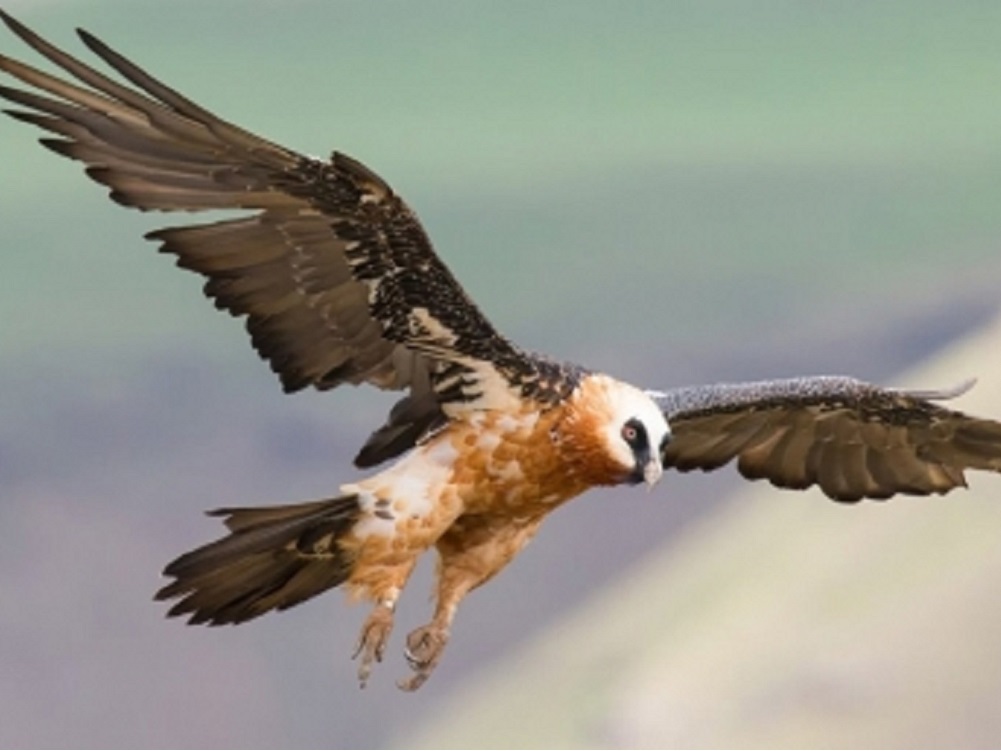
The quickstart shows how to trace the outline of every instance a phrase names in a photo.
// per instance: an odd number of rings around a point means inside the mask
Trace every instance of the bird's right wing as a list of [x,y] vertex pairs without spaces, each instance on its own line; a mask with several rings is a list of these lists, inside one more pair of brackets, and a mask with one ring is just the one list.
[[826,495],[836,500],[850,502],[866,498],[884,499],[898,493],[921,495],[945,493],[955,487],[965,485],[964,469],[1001,471],[1001,423],[949,410],[935,403],[957,396],[972,387],[972,381],[947,391],[907,391],[881,388],[852,378],[826,376],[806,378],[690,387],[651,393],[665,413],[673,435],[665,450],[664,464],[682,471],[716,469],[737,458],[739,472],[749,479],[767,479],[779,487],[801,489],[817,484]]
[[0,18],[23,41],[72,77],[67,81],[0,54],[0,69],[31,89],[0,87],[0,95],[22,108],[6,113],[55,134],[42,143],[57,153],[85,163],[88,176],[110,188],[112,199],[126,206],[161,211],[242,210],[235,218],[158,230],[147,235],[177,257],[179,265],[206,276],[205,292],[221,308],[244,319],[254,347],[279,376],[286,392],[306,388],[330,389],[348,381],[410,391],[385,427],[372,438],[358,461],[376,463],[407,449],[445,416],[442,410],[510,406],[512,398],[553,399],[572,387],[558,365],[524,352],[497,332],[435,253],[416,215],[383,179],[356,160],[336,152],[328,162],[310,158],[259,137],[220,118],[171,89],[85,31],[78,32],[86,46],[132,85],[118,82],[55,47],[0,10]]

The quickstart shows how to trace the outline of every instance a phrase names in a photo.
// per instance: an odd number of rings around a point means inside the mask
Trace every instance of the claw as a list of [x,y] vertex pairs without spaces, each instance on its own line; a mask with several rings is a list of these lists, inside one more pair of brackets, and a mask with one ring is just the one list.
[[430,673],[424,672],[416,672],[411,677],[397,680],[397,687],[401,690],[409,692],[413,692],[419,689],[424,683],[430,675]]
[[436,626],[432,623],[414,630],[408,635],[405,656],[414,673],[410,678],[400,680],[397,684],[400,689],[407,691],[415,691],[425,683],[439,662],[449,638],[449,633],[447,629]]
[[365,689],[374,664],[382,661],[386,646],[393,627],[393,606],[381,603],[371,611],[362,628],[352,659],[362,656],[358,670],[358,677],[360,688]]

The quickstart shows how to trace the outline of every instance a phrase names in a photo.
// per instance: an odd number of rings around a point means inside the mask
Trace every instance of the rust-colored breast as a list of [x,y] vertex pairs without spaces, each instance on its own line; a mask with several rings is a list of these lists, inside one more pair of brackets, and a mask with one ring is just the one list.
[[450,427],[446,434],[458,454],[452,479],[463,501],[465,513],[507,513],[527,516],[548,510],[594,486],[619,484],[632,468],[624,466],[611,455],[608,448],[608,430],[613,420],[607,390],[615,387],[615,382],[601,375],[585,378],[567,401],[542,411],[529,401],[518,414],[484,412]]
[[465,513],[528,516],[543,514],[587,488],[580,478],[567,470],[559,428],[564,412],[562,405],[540,412],[531,405],[518,413],[482,413],[467,421],[453,425],[447,437],[459,452],[451,478],[463,502]]
[[348,586],[356,593],[378,600],[392,600],[403,586],[418,555],[434,545],[463,549],[476,543],[475,536],[497,537],[497,547],[511,550],[486,556],[485,571],[501,567],[530,537],[543,517],[561,504],[595,485],[613,484],[622,480],[624,468],[608,455],[606,435],[610,419],[599,381],[594,385],[587,378],[568,400],[547,409],[527,400],[518,411],[480,411],[454,421],[386,471],[344,489],[362,497],[363,517],[341,544],[352,551],[357,563]]

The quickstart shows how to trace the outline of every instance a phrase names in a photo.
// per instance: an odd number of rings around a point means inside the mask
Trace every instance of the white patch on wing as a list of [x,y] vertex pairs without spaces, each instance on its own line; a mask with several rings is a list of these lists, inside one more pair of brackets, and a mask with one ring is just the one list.
[[519,391],[512,388],[510,384],[496,369],[491,363],[466,357],[455,359],[473,372],[465,376],[467,383],[461,388],[468,400],[460,402],[448,402],[443,405],[443,409],[448,416],[455,416],[472,411],[487,410],[518,413],[523,408],[523,400]]
[[442,406],[446,414],[452,416],[465,412],[483,410],[518,411],[522,405],[521,391],[512,387],[491,362],[467,356],[462,356],[452,350],[458,338],[454,332],[431,314],[426,307],[414,307],[408,320],[409,332],[418,347],[426,350],[429,354],[443,356],[468,368],[472,372],[458,376],[462,381],[460,388],[467,400],[460,402],[448,402]]
[[378,298],[380,288],[382,280],[377,278],[375,279],[367,280],[366,283],[368,289],[367,294],[367,300],[369,305],[375,304]]
[[412,335],[420,339],[429,336],[435,344],[453,346],[457,338],[454,332],[445,326],[431,315],[427,308],[421,307],[416,307],[411,312],[410,327]]

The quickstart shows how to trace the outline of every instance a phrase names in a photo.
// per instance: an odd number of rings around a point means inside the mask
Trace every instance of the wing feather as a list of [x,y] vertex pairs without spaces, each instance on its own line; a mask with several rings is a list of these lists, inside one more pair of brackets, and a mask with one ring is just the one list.
[[1001,471],[1001,423],[969,416],[934,403],[960,394],[973,384],[946,391],[904,391],[880,388],[849,377],[821,377],[692,387],[654,394],[672,427],[672,439],[665,450],[664,463],[685,472],[694,469],[713,470],[736,458],[739,471],[748,479],[766,479],[780,487],[800,489],[816,484],[829,498],[850,503],[865,498],[884,499],[898,493],[921,495],[942,494],[965,483],[965,469]]
[[816,480],[816,469],[811,473],[808,458],[814,443],[809,423],[812,418],[809,413],[804,413],[791,416],[790,425],[775,448],[774,453],[775,472],[784,477],[787,487],[798,489],[806,488]]
[[[221,119],[153,77],[85,31],[78,32],[86,47],[125,80],[124,84],[65,53],[0,10],[0,17],[19,38],[74,79],[67,81],[0,54],[0,69],[32,90],[0,87],[0,95],[21,108],[7,113],[53,134],[41,141],[56,153],[83,162],[90,177],[109,188],[112,200],[145,211],[245,210],[251,214],[213,222],[158,230],[147,235],[177,259],[177,263],[206,277],[205,291],[220,308],[245,319],[254,346],[280,378],[286,391],[367,382],[383,388],[412,390],[415,377],[431,384],[430,393],[408,402],[366,445],[366,461],[384,461],[420,439],[416,427],[437,424],[443,413],[509,404],[512,398],[534,398],[544,402],[567,395],[576,383],[577,372],[523,351],[501,336],[474,304],[435,253],[416,215],[378,175],[356,160],[337,152],[326,162],[303,156]],[[458,367],[464,378],[439,382],[445,373],[454,376]],[[382,446],[377,436],[393,433],[393,440]]]

